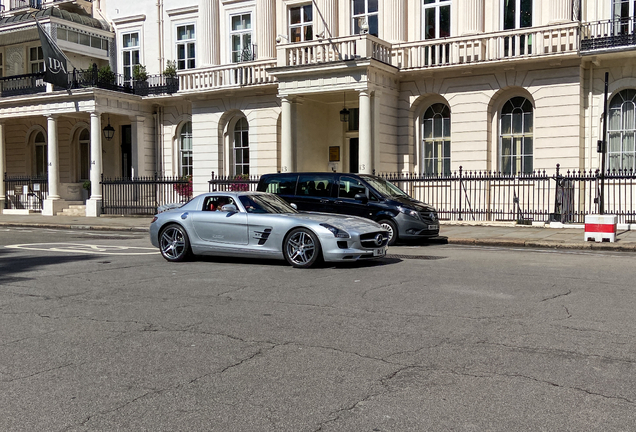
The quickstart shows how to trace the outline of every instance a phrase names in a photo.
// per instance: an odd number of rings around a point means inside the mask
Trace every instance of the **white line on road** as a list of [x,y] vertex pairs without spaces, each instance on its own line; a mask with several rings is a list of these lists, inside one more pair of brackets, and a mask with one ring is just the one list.
[[[35,244],[29,244],[7,245],[6,248],[13,249],[35,250],[40,251],[74,253],[93,254],[108,255],[140,255],[159,254],[158,250],[154,248],[105,245],[96,245],[72,243],[37,243]],[[134,250],[140,250],[144,252],[134,252]]]

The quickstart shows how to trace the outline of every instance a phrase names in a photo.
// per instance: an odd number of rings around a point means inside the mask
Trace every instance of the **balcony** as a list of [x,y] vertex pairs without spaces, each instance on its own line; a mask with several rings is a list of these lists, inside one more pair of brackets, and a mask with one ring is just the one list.
[[6,0],[2,2],[2,11],[21,12],[27,13],[30,12],[39,10],[43,9],[42,0]]
[[179,83],[179,93],[184,93],[208,91],[223,89],[238,88],[249,86],[271,84],[276,82],[275,78],[265,71],[266,69],[276,66],[275,62],[268,60],[266,61],[261,61],[238,63],[179,71],[178,75]]
[[578,54],[579,42],[578,23],[570,23],[563,25],[527,28],[463,37],[457,37],[398,44],[392,46],[392,64],[402,70],[424,69],[434,67],[449,66],[518,60],[569,54]]
[[[179,89],[179,79],[157,75],[150,75],[147,80],[139,82],[125,80],[123,75],[112,73],[105,75],[98,73],[96,68],[86,70],[74,71],[68,74],[69,89],[98,88],[142,96],[153,96],[177,93]],[[0,78],[0,97],[19,96],[46,92],[47,86],[43,80],[44,72],[5,77]],[[67,90],[56,86],[53,90]]]
[[594,54],[600,52],[615,51],[636,48],[636,23],[634,17],[602,21],[587,23],[581,25],[581,55]]

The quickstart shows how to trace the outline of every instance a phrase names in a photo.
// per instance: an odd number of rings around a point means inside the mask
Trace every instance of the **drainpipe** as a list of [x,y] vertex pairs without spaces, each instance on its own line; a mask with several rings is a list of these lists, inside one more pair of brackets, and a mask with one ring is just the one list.
[[164,33],[163,4],[163,0],[157,0],[157,10],[158,18],[157,16],[158,32],[158,53],[159,69],[159,73],[162,73],[164,66],[164,51],[163,47],[164,43],[163,35]]

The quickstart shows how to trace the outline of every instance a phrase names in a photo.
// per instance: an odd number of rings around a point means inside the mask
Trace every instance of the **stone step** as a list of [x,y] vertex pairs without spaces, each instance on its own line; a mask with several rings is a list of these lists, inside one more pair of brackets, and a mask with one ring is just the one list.
[[57,213],[58,216],[86,216],[86,205],[82,204],[73,204],[68,207]]

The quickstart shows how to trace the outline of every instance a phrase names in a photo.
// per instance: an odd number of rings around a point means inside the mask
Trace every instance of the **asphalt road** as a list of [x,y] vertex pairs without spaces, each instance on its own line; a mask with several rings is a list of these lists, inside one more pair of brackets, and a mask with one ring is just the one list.
[[165,262],[142,233],[127,233],[1,228],[0,241],[0,431],[225,431],[629,431],[636,425],[636,357],[634,253],[561,251],[433,245],[403,249],[378,262],[303,270],[294,269],[281,262],[207,258],[177,265]]

